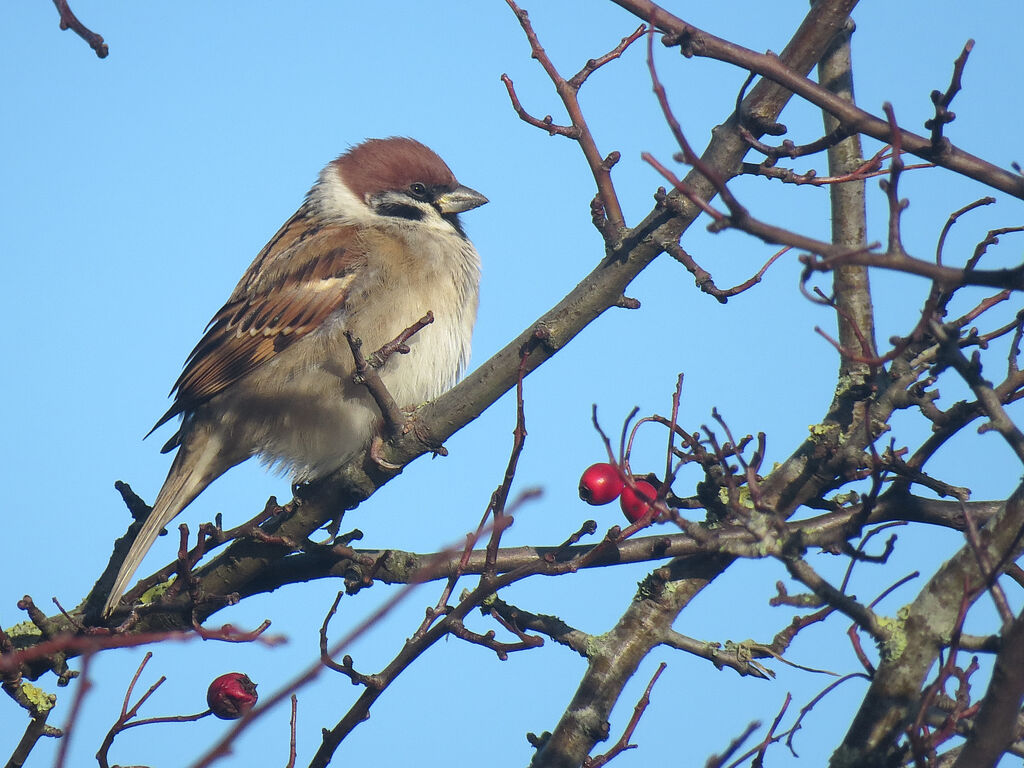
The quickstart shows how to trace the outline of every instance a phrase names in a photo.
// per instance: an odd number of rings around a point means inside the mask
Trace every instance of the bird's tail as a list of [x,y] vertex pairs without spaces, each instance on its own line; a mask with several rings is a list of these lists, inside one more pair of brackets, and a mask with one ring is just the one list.
[[129,582],[162,529],[202,492],[209,484],[233,464],[224,465],[218,439],[197,440],[201,444],[194,449],[187,443],[181,445],[149,515],[132,545],[121,566],[103,609],[103,617],[108,616],[128,588]]

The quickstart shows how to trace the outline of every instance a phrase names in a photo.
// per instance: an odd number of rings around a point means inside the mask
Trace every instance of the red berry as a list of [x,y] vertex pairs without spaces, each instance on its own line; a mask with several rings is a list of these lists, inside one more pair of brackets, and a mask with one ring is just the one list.
[[215,716],[221,719],[230,720],[241,718],[256,704],[258,697],[255,684],[244,673],[232,672],[217,677],[208,687],[207,698],[208,706]]
[[631,523],[635,523],[645,515],[657,495],[657,489],[649,482],[642,480],[636,480],[634,489],[627,486],[621,491],[620,505],[625,516]]
[[624,483],[619,470],[615,464],[607,463],[596,463],[589,467],[583,472],[579,484],[579,497],[590,505],[604,505],[616,499],[623,490]]

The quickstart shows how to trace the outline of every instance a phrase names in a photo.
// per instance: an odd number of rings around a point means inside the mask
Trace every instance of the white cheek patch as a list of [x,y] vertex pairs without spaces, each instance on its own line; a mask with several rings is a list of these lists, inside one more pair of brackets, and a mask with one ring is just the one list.
[[344,184],[333,165],[328,165],[320,174],[319,179],[310,192],[310,199],[324,216],[344,224],[361,224],[368,225],[378,218],[369,208],[365,202],[361,200]]

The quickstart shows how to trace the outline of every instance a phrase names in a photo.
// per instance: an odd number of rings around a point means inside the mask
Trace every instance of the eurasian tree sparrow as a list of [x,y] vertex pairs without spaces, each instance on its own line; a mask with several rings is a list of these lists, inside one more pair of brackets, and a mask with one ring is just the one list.
[[460,225],[458,214],[488,202],[485,196],[460,184],[443,160],[423,144],[407,138],[368,140],[326,165],[302,205],[256,257],[187,360],[172,392],[175,402],[153,429],[181,414],[181,427],[162,450],[179,449],[151,511],[120,569],[102,613],[109,616],[160,531],[224,471],[255,455],[268,465],[290,471],[295,482],[308,482],[329,473],[371,443],[381,413],[366,388],[353,382],[354,363],[345,330],[362,340],[367,350],[378,349],[431,310],[435,321],[408,340],[409,354],[391,356],[379,375],[399,407],[414,407],[450,389],[467,365],[478,300],[479,256]]

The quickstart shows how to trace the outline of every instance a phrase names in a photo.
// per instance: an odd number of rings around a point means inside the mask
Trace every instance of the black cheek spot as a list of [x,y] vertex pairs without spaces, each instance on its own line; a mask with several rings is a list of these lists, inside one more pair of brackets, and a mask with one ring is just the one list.
[[395,217],[415,221],[421,221],[424,217],[424,211],[415,206],[399,203],[385,203],[378,206],[377,211],[380,215]]

